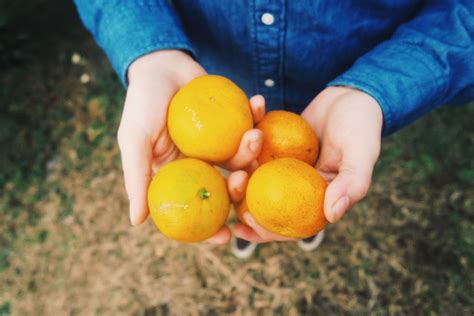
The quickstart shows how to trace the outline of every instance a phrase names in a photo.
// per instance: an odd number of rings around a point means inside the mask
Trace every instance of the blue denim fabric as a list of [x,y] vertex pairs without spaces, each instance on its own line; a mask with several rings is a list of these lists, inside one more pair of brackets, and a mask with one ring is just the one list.
[[[178,0],[171,3],[165,0],[74,0],[85,24],[106,52],[112,64],[125,84],[128,66],[137,58],[152,51],[164,49],[183,49],[193,55],[209,73],[224,75],[232,79],[250,95],[263,94],[267,100],[269,110],[282,108],[300,113],[316,95],[327,86],[342,85],[351,86],[370,94],[379,102],[384,114],[384,134],[390,133],[406,125],[431,110],[460,96],[466,101],[474,98],[474,0],[435,0],[431,1],[411,0],[340,0],[334,1],[286,0]],[[269,12],[273,17],[273,23],[263,23],[261,16]],[[269,87],[269,78],[275,84]]]

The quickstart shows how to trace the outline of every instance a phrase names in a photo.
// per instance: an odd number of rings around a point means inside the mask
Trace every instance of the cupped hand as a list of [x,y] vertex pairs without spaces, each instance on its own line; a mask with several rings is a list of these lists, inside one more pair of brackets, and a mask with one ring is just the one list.
[[[383,115],[380,107],[376,100],[364,92],[348,87],[329,87],[322,91],[307,107],[301,115],[312,127],[319,138],[320,146],[320,153],[315,167],[329,184],[325,195],[324,210],[326,219],[331,223],[337,222],[355,204],[366,196],[370,187],[373,170],[380,153],[381,135],[383,120]],[[259,243],[277,240],[292,240],[268,231],[256,223],[250,214],[246,213],[244,217],[249,226],[239,223],[234,226],[234,234],[240,238]],[[248,179],[248,173],[240,171],[229,176],[229,188],[235,188],[241,185],[238,192],[244,192]],[[234,192],[230,193],[234,202],[238,202],[243,198],[243,194],[238,194]]]
[[[205,70],[187,54],[181,51],[173,50],[155,52],[139,58],[131,64],[128,73],[129,85],[126,96],[125,103],[117,136],[121,154],[126,189],[129,200],[129,210],[130,220],[133,225],[144,223],[149,213],[147,202],[147,190],[153,174],[164,164],[177,158],[181,155],[171,140],[167,128],[167,111],[169,103],[176,92],[186,83],[199,76],[206,74]],[[237,155],[221,165],[226,168],[233,170],[245,168],[255,160],[261,150],[262,136],[261,131],[254,129],[248,131],[243,135]],[[255,120],[260,120],[264,114],[264,104],[259,101],[261,97],[251,98],[251,108]],[[226,243],[230,238],[231,234],[227,227],[223,227],[210,241],[216,243]]]

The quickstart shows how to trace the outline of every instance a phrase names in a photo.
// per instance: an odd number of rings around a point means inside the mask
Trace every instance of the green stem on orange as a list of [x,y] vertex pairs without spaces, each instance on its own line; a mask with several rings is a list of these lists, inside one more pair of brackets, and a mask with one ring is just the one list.
[[211,193],[204,188],[201,188],[198,193],[201,199],[204,199],[202,200],[209,198],[211,195]]

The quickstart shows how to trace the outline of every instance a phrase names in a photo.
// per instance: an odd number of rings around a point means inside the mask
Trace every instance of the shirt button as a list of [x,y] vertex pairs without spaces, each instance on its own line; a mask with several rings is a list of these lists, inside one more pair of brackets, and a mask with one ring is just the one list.
[[268,25],[272,25],[274,22],[274,16],[272,14],[268,13],[264,13],[261,17],[261,20],[263,24]]
[[273,87],[275,85],[275,81],[271,79],[266,79],[264,82],[265,86],[268,87]]

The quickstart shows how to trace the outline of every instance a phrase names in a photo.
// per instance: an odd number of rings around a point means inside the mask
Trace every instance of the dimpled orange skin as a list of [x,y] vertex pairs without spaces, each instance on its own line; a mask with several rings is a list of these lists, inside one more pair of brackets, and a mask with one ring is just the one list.
[[240,221],[242,223],[246,225],[248,225],[248,224],[243,216],[245,212],[248,212],[248,208],[245,197],[243,200],[235,205],[235,210]]
[[264,133],[264,139],[261,153],[257,160],[261,164],[265,163],[272,160],[280,158],[295,158],[306,162],[311,165],[315,165],[319,149],[317,137],[311,127],[301,116],[291,112],[285,111],[271,111],[264,118],[256,127]]
[[183,242],[196,242],[205,240],[211,237],[224,225],[230,210],[230,203],[224,178],[217,170],[205,162],[191,158],[187,158],[170,162],[160,169],[153,179],[148,189],[148,203],[152,220],[161,232],[168,238]]
[[286,237],[299,238],[306,238],[312,236],[324,228],[327,223],[323,209],[325,192],[327,185],[323,178],[313,167],[302,161],[292,158],[281,158],[269,162],[261,166],[254,172],[249,181],[246,193],[246,201],[248,205],[249,211],[259,225],[270,231]]
[[171,138],[178,148],[184,155],[212,162],[221,162],[229,159],[236,154],[243,134],[253,127],[253,119],[248,98],[240,88],[227,78],[214,75],[205,75],[194,79],[181,88],[172,99],[168,111],[168,128]]

